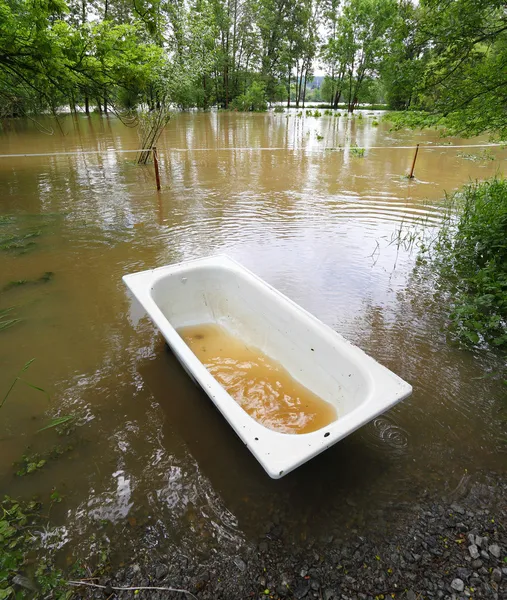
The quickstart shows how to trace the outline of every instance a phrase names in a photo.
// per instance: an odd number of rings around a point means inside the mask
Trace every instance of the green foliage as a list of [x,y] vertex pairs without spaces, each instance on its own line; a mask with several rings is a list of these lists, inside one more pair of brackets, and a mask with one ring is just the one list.
[[442,286],[448,289],[452,296],[450,312],[450,328],[458,338],[467,343],[476,344],[485,342],[506,349],[507,343],[507,180],[496,178],[466,186],[451,198],[454,210],[450,214],[448,221],[441,230],[434,248],[425,249],[425,254],[431,250],[435,252],[434,263],[438,270]]
[[329,109],[327,109],[324,111],[324,115],[327,116],[333,116],[333,111]]
[[316,137],[317,141],[322,141],[324,138],[325,137],[321,135],[317,133],[316,132]]
[[237,97],[231,104],[232,109],[244,112],[251,111],[263,112],[267,110],[266,87],[264,83],[258,81],[254,81],[245,93]]
[[406,29],[402,44],[405,49],[405,63],[393,56],[391,69],[393,74],[398,70],[408,87],[403,93],[409,102],[391,102],[392,108],[405,108],[409,105],[424,112],[416,116],[409,114],[399,118],[400,122],[404,119],[407,126],[416,126],[420,124],[444,126],[447,133],[469,136],[489,132],[503,139],[507,139],[507,118],[505,110],[505,92],[507,88],[505,69],[507,62],[507,14],[502,0],[456,0],[452,2],[441,0],[425,0],[413,9],[412,28],[405,21]]
[[322,116],[322,113],[318,110],[314,110],[313,114],[313,118],[314,117],[318,118]]
[[350,151],[350,156],[358,158],[363,158],[365,154],[365,149],[363,148],[358,147],[354,145],[355,146],[351,146]]
[[274,113],[284,113],[285,111],[285,110],[282,106],[278,105],[274,107]]
[[377,127],[379,126],[379,122],[375,119],[373,119],[371,124],[373,127]]
[[[68,452],[72,451],[73,449],[72,445],[62,446],[56,445],[43,455],[36,453],[22,456],[20,461],[14,464],[17,476],[24,476],[35,472],[41,469],[46,465],[48,461],[56,459]],[[60,424],[65,423],[68,419],[41,429],[42,431],[51,427],[56,427]]]
[[[67,587],[63,572],[56,567],[54,552],[45,550],[44,557],[34,562],[33,554],[38,551],[38,541],[39,537],[32,534],[33,530],[48,526],[47,516],[42,513],[43,505],[37,501],[21,502],[6,496],[0,503],[0,600],[14,599],[29,597],[35,600],[49,597],[58,600],[69,600],[74,593]],[[50,496],[49,508],[55,503],[61,501],[61,497],[55,489]]]

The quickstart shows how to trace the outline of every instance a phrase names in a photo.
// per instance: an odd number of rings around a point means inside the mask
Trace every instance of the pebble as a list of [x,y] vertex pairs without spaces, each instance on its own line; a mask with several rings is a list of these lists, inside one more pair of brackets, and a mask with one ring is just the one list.
[[234,562],[240,571],[244,572],[245,571],[246,571],[247,566],[246,564],[241,558],[237,557],[234,560]]
[[475,544],[473,544],[468,547],[468,548],[470,555],[472,558],[473,559],[478,559],[480,555],[478,548]]
[[167,574],[169,570],[167,566],[165,565],[161,565],[157,566],[155,571],[155,575],[158,580],[162,580]]
[[499,569],[501,568],[497,568],[493,569],[491,577],[494,582],[498,583],[501,581],[502,577],[502,571]]
[[480,552],[481,557],[485,560],[489,560],[489,555],[485,550],[481,550],[481,554]]
[[465,509],[459,505],[455,503],[454,503],[452,504],[451,505],[451,509],[456,513],[461,514],[465,514]]
[[461,579],[457,578],[453,580],[451,584],[451,588],[459,592],[462,592],[464,589],[464,583]]
[[494,545],[490,545],[488,549],[490,554],[492,554],[496,559],[500,558],[501,553],[501,549],[499,545],[497,544],[492,544]]

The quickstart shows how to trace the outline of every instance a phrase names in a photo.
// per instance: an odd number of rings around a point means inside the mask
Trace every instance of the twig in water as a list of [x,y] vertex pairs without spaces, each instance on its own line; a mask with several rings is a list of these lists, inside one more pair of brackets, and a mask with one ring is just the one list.
[[121,587],[107,586],[96,584],[81,580],[76,581],[67,581],[66,584],[73,586],[87,586],[97,588],[104,589],[108,588],[117,591],[125,591],[148,590],[156,590],[173,592],[186,594],[197,600],[197,597],[189,591],[187,590],[169,587],[140,586],[130,587]]

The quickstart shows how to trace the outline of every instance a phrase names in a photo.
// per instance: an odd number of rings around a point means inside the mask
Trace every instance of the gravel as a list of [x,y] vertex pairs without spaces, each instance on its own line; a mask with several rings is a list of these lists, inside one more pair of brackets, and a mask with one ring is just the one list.
[[[294,542],[285,531],[283,514],[267,527],[261,539],[246,541],[233,550],[219,547],[208,556],[193,555],[186,550],[184,556],[178,546],[162,554],[140,543],[134,564],[128,564],[98,583],[105,585],[133,587],[137,585],[168,586],[188,590],[200,600],[294,599],[317,600],[457,600],[507,600],[507,565],[505,561],[507,510],[507,483],[498,478],[491,485],[475,484],[459,502],[427,499],[416,504],[395,504],[389,512],[390,527],[381,531],[373,527],[368,535],[361,535],[352,528],[334,528],[331,523],[326,537],[320,541],[315,538]],[[191,600],[181,594],[161,591],[151,593],[150,598]],[[104,597],[93,590],[82,589],[81,598]],[[124,598],[132,598],[132,592],[125,592]]]

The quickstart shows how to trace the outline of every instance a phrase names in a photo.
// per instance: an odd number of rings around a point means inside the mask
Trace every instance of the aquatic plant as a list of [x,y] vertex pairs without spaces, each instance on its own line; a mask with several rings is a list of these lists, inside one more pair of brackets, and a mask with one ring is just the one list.
[[371,123],[373,127],[377,127],[379,124],[379,122],[375,119],[373,119],[372,123]]
[[362,113],[358,113],[357,118],[359,119],[357,120],[361,120],[363,119],[363,115]]
[[36,279],[26,280],[28,279],[13,280],[8,283],[3,287],[3,291],[7,291],[12,288],[18,288],[16,287],[32,284],[37,284],[46,283],[52,280],[54,273],[50,271],[46,272],[40,277]]
[[363,148],[358,147],[355,145],[350,147],[350,155],[354,157],[361,158],[363,158],[365,154],[365,149]]
[[327,116],[333,116],[333,111],[329,109],[327,109],[324,111],[324,115]]
[[18,233],[11,235],[0,236],[0,250],[7,251],[15,251],[20,254],[26,252],[34,246],[36,242],[32,239],[39,236],[43,233],[40,229],[35,231],[30,231],[24,234]]
[[286,110],[282,107],[284,106],[276,105],[274,109],[274,113],[284,113],[285,111]]
[[318,133],[316,133],[316,137],[318,141],[322,141],[324,138],[324,136],[323,136]]
[[5,330],[13,326],[22,320],[19,318],[12,317],[12,311],[16,308],[12,306],[7,308],[0,310],[0,331]]
[[[25,502],[6,496],[0,502],[0,600],[27,598],[34,600],[45,598],[51,598],[55,600],[69,600],[74,594],[69,588],[62,570],[56,567],[56,550],[45,548],[42,555],[39,551],[40,536],[33,535],[34,529],[48,531],[51,526],[48,522],[52,507],[62,501],[62,496],[55,488],[51,493],[45,505],[35,500]],[[85,573],[77,561],[70,569],[70,574],[84,577]]]
[[307,115],[305,116],[312,116],[313,112],[312,114],[312,110],[307,109],[305,114]]
[[322,116],[322,114],[319,110],[316,110],[313,112],[313,116],[318,118]]
[[488,180],[467,185],[449,198],[450,205],[449,214],[434,243],[422,248],[421,260],[431,265],[438,273],[439,286],[449,292],[449,328],[462,341],[473,344],[489,343],[496,347],[507,348],[507,180],[498,177]]
[[473,153],[457,152],[457,157],[472,161],[474,162],[491,161],[495,160],[497,158],[495,156],[489,148],[485,148],[483,151],[476,154]]

